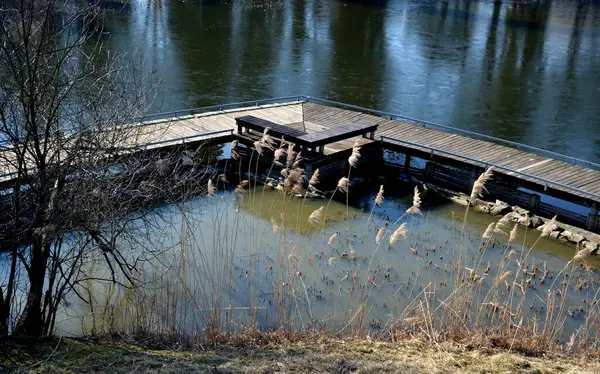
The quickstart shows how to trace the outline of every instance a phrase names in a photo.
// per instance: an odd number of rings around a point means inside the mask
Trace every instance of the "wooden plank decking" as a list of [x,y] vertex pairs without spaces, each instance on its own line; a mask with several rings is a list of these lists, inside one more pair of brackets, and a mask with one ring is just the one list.
[[[237,128],[235,118],[248,115],[260,118],[282,125],[298,128],[307,133],[319,131],[337,130],[349,123],[358,122],[365,124],[379,125],[375,136],[376,141],[382,136],[394,138],[422,145],[425,147],[403,145],[427,152],[429,147],[479,160],[484,163],[497,165],[581,190],[580,192],[554,185],[549,187],[595,202],[600,202],[600,171],[582,167],[506,146],[420,126],[400,121],[386,119],[375,115],[308,102],[292,101],[287,102],[208,112],[169,119],[149,122],[139,125],[139,135],[135,141],[136,145],[149,144],[148,148],[159,147],[197,140],[229,136]],[[361,137],[357,137],[325,145],[325,155],[351,148],[356,140],[362,143],[373,141]],[[542,181],[508,171],[499,171],[537,184],[544,185]],[[0,180],[9,178],[5,175],[13,170],[8,165],[0,165]],[[479,162],[472,162],[456,157],[457,160],[481,166]],[[201,136],[207,133],[211,135]]]

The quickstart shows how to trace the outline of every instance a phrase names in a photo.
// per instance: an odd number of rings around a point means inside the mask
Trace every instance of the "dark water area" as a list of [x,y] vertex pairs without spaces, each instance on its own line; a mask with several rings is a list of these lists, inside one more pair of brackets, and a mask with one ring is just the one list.
[[350,1],[248,1],[184,3],[171,0],[132,0],[122,12],[109,15],[104,38],[112,49],[123,51],[137,50],[147,56],[148,66],[164,83],[155,105],[156,112],[222,103],[288,95],[311,95],[397,113],[508,139],[598,162],[600,155],[600,5],[593,1],[434,1],[428,0]]

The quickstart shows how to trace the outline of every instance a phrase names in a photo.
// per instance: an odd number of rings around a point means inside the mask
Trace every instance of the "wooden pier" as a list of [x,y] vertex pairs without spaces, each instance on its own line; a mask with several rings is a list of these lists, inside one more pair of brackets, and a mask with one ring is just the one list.
[[[528,190],[525,194],[534,195],[538,193],[590,208],[588,217],[572,217],[571,221],[579,221],[579,225],[600,233],[600,219],[597,214],[600,203],[600,165],[528,146],[440,125],[407,118],[398,115],[305,96],[299,96],[202,108],[149,118],[136,125],[139,133],[131,147],[149,149],[202,141],[207,139],[229,141],[239,132],[237,118],[248,116],[281,126],[276,133],[284,133],[283,128],[295,129],[301,139],[313,137],[317,139],[315,134],[336,134],[327,140],[319,143],[317,153],[326,156],[350,150],[357,139],[362,144],[377,142],[377,146],[404,154],[405,165],[399,165],[406,173],[411,171],[410,159],[417,157],[429,164],[423,174],[431,178],[436,175],[435,166],[452,168],[469,177],[464,179],[467,187],[482,170],[493,166],[496,170],[499,192],[503,188],[505,193],[519,188]],[[15,176],[9,166],[0,166],[0,182],[6,182]],[[541,206],[539,196],[530,200],[529,208],[537,209]],[[365,128],[374,131],[372,138],[362,137]],[[358,130],[353,137],[342,134]],[[566,214],[563,208],[556,210]]]

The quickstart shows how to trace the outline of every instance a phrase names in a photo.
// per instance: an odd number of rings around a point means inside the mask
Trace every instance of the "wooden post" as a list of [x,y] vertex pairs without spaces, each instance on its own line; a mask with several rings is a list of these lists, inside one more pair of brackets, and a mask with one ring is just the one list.
[[312,161],[309,161],[305,163],[305,171],[310,174],[313,170],[313,166]]
[[404,170],[407,174],[410,172],[411,156],[410,154],[405,154],[404,169]]
[[473,186],[478,177],[478,171],[476,167],[473,167],[471,173],[471,178],[467,187]]
[[427,162],[426,164],[425,171],[425,179],[429,181],[432,181],[434,176],[435,163],[431,162]]
[[539,208],[540,203],[541,199],[540,195],[534,194],[530,196],[529,205],[529,210],[533,212],[536,212]]
[[597,219],[598,219],[598,208],[596,203],[594,203],[591,208],[590,213],[589,213],[586,225],[586,229],[590,231],[595,231]]

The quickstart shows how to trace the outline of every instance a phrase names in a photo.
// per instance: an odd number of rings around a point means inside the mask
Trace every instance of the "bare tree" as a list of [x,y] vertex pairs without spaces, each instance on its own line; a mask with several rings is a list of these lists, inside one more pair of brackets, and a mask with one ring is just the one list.
[[80,267],[93,248],[99,249],[112,275],[108,281],[134,283],[136,266],[142,258],[125,252],[119,247],[125,235],[131,235],[135,228],[153,225],[147,211],[139,208],[161,201],[176,199],[184,193],[201,190],[202,172],[193,166],[193,153],[161,153],[141,151],[134,146],[146,135],[136,119],[148,109],[154,86],[142,72],[144,67],[129,55],[116,56],[104,48],[98,37],[102,26],[102,11],[94,1],[42,0],[8,0],[0,13],[0,174],[4,174],[5,190],[0,199],[0,252],[6,263],[5,272],[0,265],[0,314],[0,334],[41,335],[52,333],[55,316],[65,292],[76,292],[76,285],[84,279]]

